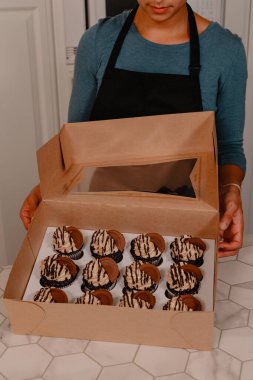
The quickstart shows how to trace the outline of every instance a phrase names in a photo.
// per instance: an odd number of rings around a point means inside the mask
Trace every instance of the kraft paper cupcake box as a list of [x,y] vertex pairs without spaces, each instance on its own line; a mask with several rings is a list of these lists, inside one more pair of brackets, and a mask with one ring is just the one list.
[[[13,330],[16,334],[27,334],[165,346],[208,350],[212,348],[213,325],[214,311],[174,312],[159,310],[141,310],[108,306],[36,303],[22,300],[47,227],[52,226],[72,225],[81,229],[95,230],[99,228],[116,229],[122,232],[136,233],[157,232],[163,235],[176,236],[187,233],[205,239],[211,239],[217,242],[218,230],[218,190],[214,116],[213,112],[201,112],[175,115],[166,115],[70,124],[65,124],[60,133],[53,138],[38,151],[38,164],[43,199],[34,218],[11,271],[4,295],[4,301]],[[187,166],[195,196],[191,197],[153,193],[144,181],[135,181],[142,191],[131,191],[118,188],[123,191],[72,192],[75,187],[88,172],[87,168],[111,168],[113,174],[120,167],[128,171],[128,165],[134,165],[134,171],[142,165],[150,179],[150,167],[154,173],[161,172],[163,177],[170,178],[167,187],[174,189],[182,186],[188,176],[183,179],[183,167]],[[157,163],[169,163],[164,172],[157,167]],[[110,171],[99,170],[104,178],[110,177]],[[92,187],[97,190],[101,183],[95,179]],[[214,286],[209,293],[214,297],[216,276],[214,273]]]

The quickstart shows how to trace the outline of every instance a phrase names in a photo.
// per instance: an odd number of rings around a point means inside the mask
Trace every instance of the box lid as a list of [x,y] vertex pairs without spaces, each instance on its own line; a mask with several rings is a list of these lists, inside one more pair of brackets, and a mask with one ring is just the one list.
[[[218,211],[217,170],[215,147],[214,112],[197,112],[195,113],[165,115],[120,119],[65,124],[58,135],[53,138],[38,151],[38,161],[43,199],[52,199],[68,197],[79,202],[86,196],[95,197],[99,202],[99,197],[119,197],[131,195],[132,202],[139,197],[159,199],[163,194],[151,194],[141,191],[136,192],[128,191],[103,191],[83,194],[81,199],[78,193],[71,194],[71,190],[80,182],[87,168],[119,167],[153,165],[168,162],[185,161],[194,159],[194,166],[190,174],[190,179],[196,196],[195,207],[205,204]],[[187,204],[192,200],[182,197],[181,201]],[[175,196],[166,196],[167,199],[175,199]],[[177,176],[181,174],[179,169]]]

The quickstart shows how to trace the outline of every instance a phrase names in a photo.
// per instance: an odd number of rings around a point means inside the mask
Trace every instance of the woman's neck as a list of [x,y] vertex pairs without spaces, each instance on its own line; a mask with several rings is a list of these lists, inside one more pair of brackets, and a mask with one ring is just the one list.
[[[150,18],[148,14],[140,7],[139,7],[136,15],[134,21],[135,26],[142,37],[152,42],[160,44],[178,44],[188,42],[189,40],[188,11],[185,5],[173,17],[169,18],[165,21],[159,22]],[[199,34],[203,32],[207,28],[210,23],[210,21],[204,18],[197,14],[195,14],[195,17]]]

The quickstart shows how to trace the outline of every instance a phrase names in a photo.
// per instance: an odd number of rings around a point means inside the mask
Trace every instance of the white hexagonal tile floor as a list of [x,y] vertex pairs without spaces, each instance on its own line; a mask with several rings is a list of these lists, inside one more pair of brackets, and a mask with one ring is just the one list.
[[230,261],[236,261],[237,259],[237,257],[235,256],[227,256],[229,257],[218,258],[218,263],[222,263]]
[[199,352],[191,353],[186,370],[186,374],[187,373],[197,380],[202,380],[206,379],[211,380],[235,380],[239,379],[241,365],[240,361],[227,354],[223,352],[218,349],[216,349],[211,352]]
[[189,354],[186,350],[180,349],[167,348],[146,346],[141,346],[136,356],[135,361],[136,364],[145,369],[154,376],[159,376],[171,374],[184,371],[188,358]]
[[252,380],[253,378],[253,361],[251,361],[243,363],[241,375],[241,380]]
[[40,338],[36,336],[24,335],[17,335],[12,333],[10,324],[8,320],[6,319],[0,326],[0,334],[2,342],[7,346],[18,346],[27,344],[36,343],[39,339]]
[[253,267],[252,263],[253,251],[253,245],[241,251],[238,257],[223,259],[219,260],[219,278],[216,296],[215,321],[213,350],[209,352],[202,352],[195,350],[191,350],[102,342],[90,342],[83,340],[14,335],[11,331],[2,300],[3,291],[10,272],[10,267],[0,268],[0,380],[77,380],[81,379],[90,380],[204,380],[253,380]]
[[11,269],[11,267],[4,267],[0,274],[0,287],[3,291],[4,290],[10,273]]
[[250,325],[248,326],[253,328],[253,311],[251,311],[250,314],[249,321],[248,325]]
[[219,344],[219,342],[221,334],[221,330],[217,329],[219,328],[214,327],[213,336],[213,348],[218,348]]
[[253,248],[251,247],[245,247],[241,249],[239,254],[238,255],[238,260],[245,263],[250,265],[253,266]]
[[119,364],[128,363],[132,361],[138,348],[138,345],[124,344],[113,343],[107,342],[90,342],[87,347],[85,351],[86,354],[91,357],[103,366],[115,365]]
[[51,354],[54,356],[68,355],[70,354],[79,353],[83,352],[88,343],[88,341],[84,340],[70,339],[60,338],[42,337],[39,342],[40,347],[41,346]]
[[222,329],[226,329],[240,327],[247,326],[248,319],[249,315],[249,310],[246,309],[241,306],[236,304],[233,302],[226,300],[222,301],[217,301],[215,307],[215,324],[218,328]]
[[37,345],[25,345],[27,346],[12,347],[5,351],[0,359],[0,364],[1,372],[7,379],[12,380],[18,380],[31,379],[42,375],[50,362],[52,358],[46,351]]
[[0,315],[0,326],[2,323],[6,318],[1,314]]
[[253,329],[248,327],[238,328],[226,330],[223,330],[221,335],[219,347],[228,353],[239,359],[243,361],[253,360]]
[[184,373],[179,373],[179,374],[168,376],[156,377],[155,380],[193,380],[193,378]]
[[2,316],[7,317],[7,314],[6,309],[3,302],[3,297],[1,297],[0,300],[0,311],[1,315],[4,315]]
[[227,284],[219,280],[217,282],[216,297],[216,301],[223,300],[229,299],[228,298],[229,293],[230,289],[230,286]]
[[101,371],[101,367],[87,356],[83,353],[76,354],[65,356],[57,357],[53,359],[43,376],[45,380],[78,380],[82,379],[89,380],[95,380],[100,372]]
[[3,353],[7,348],[1,341],[0,344],[0,358]]
[[218,278],[226,283],[231,285],[253,281],[253,267],[238,261],[228,261],[230,262],[220,263],[218,265]]
[[253,299],[252,295],[253,289],[253,281],[250,282],[236,285],[232,285],[229,297],[229,299],[249,309],[253,309]]
[[119,365],[105,368],[104,367],[99,377],[98,376],[98,380],[131,380],[129,379],[136,380],[153,380],[153,377],[144,370],[140,368],[136,365],[132,363],[132,364]]

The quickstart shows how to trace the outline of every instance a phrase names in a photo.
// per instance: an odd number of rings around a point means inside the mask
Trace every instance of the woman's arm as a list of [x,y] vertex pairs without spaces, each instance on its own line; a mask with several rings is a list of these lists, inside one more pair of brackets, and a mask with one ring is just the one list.
[[243,239],[243,227],[244,229],[241,195],[240,187],[244,177],[246,166],[246,162],[243,147],[243,136],[245,116],[245,101],[247,74],[246,57],[243,45],[239,38],[235,36],[234,46],[231,52],[231,56],[227,66],[223,68],[219,86],[217,101],[216,124],[218,144],[219,176],[220,210],[220,225],[219,225],[221,241],[219,245],[219,256],[228,256],[237,254],[239,249],[242,245]]
[[37,185],[37,186],[33,188],[26,198],[21,208],[20,213],[20,217],[23,223],[25,228],[28,229],[31,223],[31,221],[39,204],[40,204],[42,198],[41,197],[40,185]]
[[219,244],[219,249],[218,253],[219,257],[231,256],[237,254],[239,249],[242,247],[243,239],[243,232],[244,226],[242,205],[241,196],[241,191],[240,189],[244,174],[238,166],[232,165],[224,165],[219,168],[219,183],[220,205],[220,217],[219,232],[221,240]]

